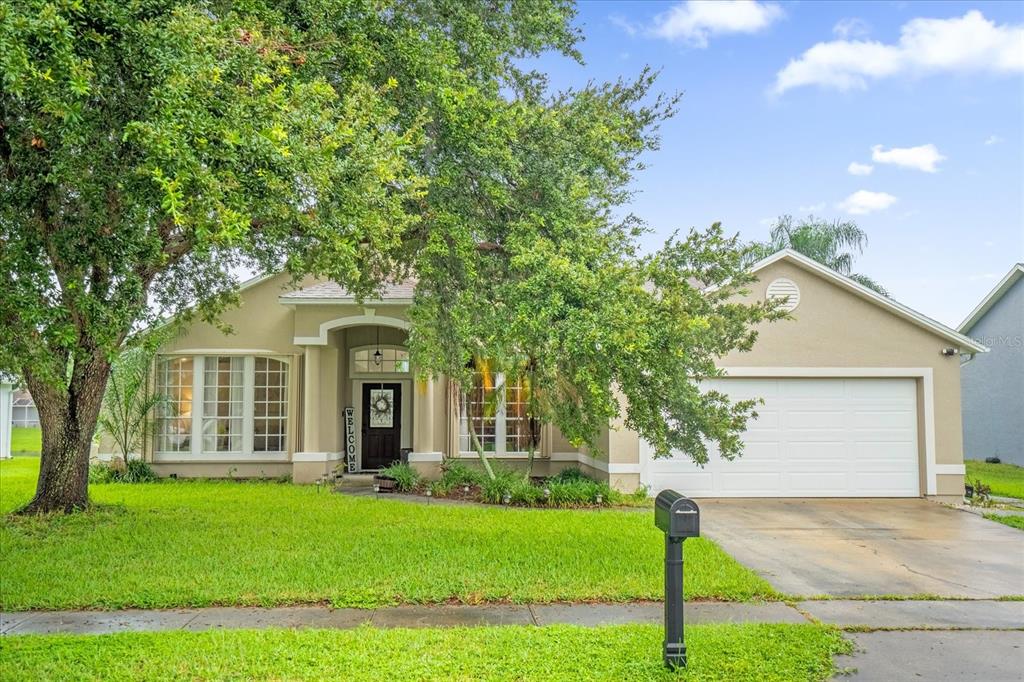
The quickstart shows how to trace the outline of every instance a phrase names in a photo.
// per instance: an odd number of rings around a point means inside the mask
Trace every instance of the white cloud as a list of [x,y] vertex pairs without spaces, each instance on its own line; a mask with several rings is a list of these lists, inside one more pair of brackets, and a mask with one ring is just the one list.
[[803,206],[799,206],[798,209],[800,213],[806,213],[810,214],[824,210],[826,206],[824,202]]
[[866,190],[859,190],[849,196],[837,205],[839,209],[853,215],[861,215],[886,209],[892,205],[897,201],[896,197],[890,194],[883,192],[874,192]]
[[655,17],[651,32],[655,36],[666,39],[683,41],[694,47],[705,48],[711,36],[739,33],[753,34],[765,29],[784,15],[780,5],[752,0],[689,0],[678,4]]
[[611,15],[607,18],[612,24],[620,28],[629,36],[634,36],[638,33],[639,29],[637,24],[620,15]]
[[843,18],[833,26],[833,33],[841,39],[864,37],[870,33],[870,25],[862,19],[858,18]]
[[930,173],[938,172],[937,164],[946,159],[932,143],[908,148],[892,148],[888,150],[883,149],[882,145],[873,145],[872,150],[872,160],[878,163],[895,165],[919,170]]
[[978,10],[971,10],[963,16],[946,19],[915,18],[902,26],[900,37],[896,45],[873,41],[843,39],[818,43],[790,62],[777,73],[774,92],[779,94],[796,87],[815,85],[841,90],[864,89],[870,80],[909,74],[923,74],[947,71],[1004,73],[1024,71],[1024,24],[998,24],[988,20]]
[[859,176],[865,176],[869,175],[873,172],[874,168],[871,164],[863,164],[856,162],[851,162],[847,168],[848,174]]
[[1000,143],[1004,140],[1000,136],[992,134],[984,142],[985,146],[989,146]]

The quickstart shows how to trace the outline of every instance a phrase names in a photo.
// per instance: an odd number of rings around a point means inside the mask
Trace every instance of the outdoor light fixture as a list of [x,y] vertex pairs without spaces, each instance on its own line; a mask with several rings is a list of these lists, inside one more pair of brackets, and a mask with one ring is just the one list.
[[464,485],[463,490],[464,493],[469,493],[470,489],[469,485]]
[[603,495],[599,493],[599,494],[596,495],[596,502],[598,505],[602,504],[603,499]]
[[510,494],[507,492],[503,494],[502,500],[505,505],[506,505],[510,504],[511,500]]
[[373,486],[373,490],[375,494],[379,493],[380,489],[380,485],[375,483]]
[[543,488],[543,492],[545,499],[549,498],[551,493],[550,489],[547,487]]
[[383,355],[380,348],[380,328],[381,327],[377,326],[377,348],[373,356],[373,361],[376,366],[381,366],[383,358]]
[[947,357],[957,355],[959,354],[959,349],[952,347],[947,347],[942,349],[942,355]]

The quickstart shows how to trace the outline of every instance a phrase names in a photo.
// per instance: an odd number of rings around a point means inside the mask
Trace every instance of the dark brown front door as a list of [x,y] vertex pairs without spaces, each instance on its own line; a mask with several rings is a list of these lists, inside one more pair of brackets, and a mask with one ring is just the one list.
[[381,469],[400,459],[401,437],[401,383],[364,383],[362,390],[362,422],[361,431],[362,469]]

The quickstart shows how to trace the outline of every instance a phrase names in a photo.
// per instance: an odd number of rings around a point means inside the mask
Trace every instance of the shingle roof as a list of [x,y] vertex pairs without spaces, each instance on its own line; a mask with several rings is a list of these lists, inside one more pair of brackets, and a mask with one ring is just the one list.
[[[330,281],[325,281],[282,295],[279,299],[285,302],[292,301],[325,300],[354,300],[355,296],[340,284]],[[409,280],[399,283],[386,283],[380,296],[372,296],[367,300],[412,299],[415,288],[415,280]]]

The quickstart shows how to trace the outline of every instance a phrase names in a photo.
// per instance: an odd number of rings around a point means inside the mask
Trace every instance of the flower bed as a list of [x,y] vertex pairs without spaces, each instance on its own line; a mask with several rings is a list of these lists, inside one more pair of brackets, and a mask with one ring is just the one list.
[[527,507],[573,508],[619,506],[645,506],[649,504],[646,488],[629,495],[611,489],[606,482],[597,481],[587,476],[577,467],[570,467],[551,477],[539,479],[528,479],[523,473],[496,466],[493,478],[459,460],[448,460],[442,464],[442,474],[440,479],[432,481],[422,478],[407,464],[395,463],[380,473],[395,480],[395,490],[404,493],[485,503]]

